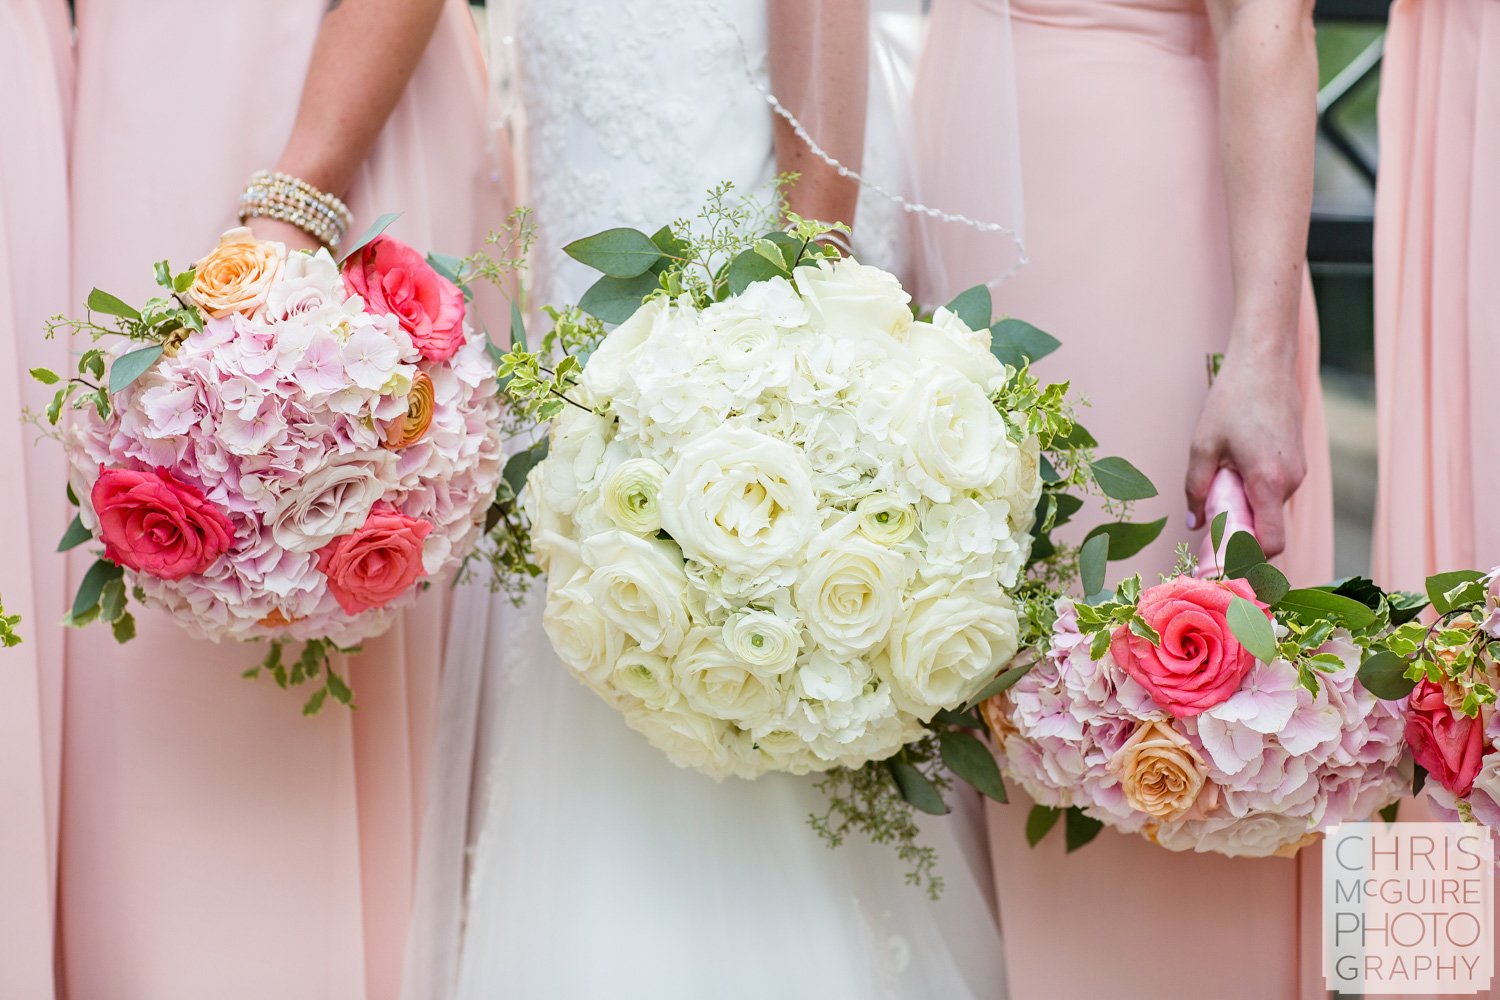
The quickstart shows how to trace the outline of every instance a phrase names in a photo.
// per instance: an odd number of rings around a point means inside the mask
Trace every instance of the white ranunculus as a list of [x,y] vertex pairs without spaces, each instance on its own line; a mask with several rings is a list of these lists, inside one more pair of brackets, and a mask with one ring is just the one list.
[[916,525],[916,509],[885,492],[867,496],[859,501],[855,508],[859,530],[864,536],[877,543],[889,546],[898,545],[910,537]]
[[918,488],[936,502],[947,502],[956,491],[977,489],[990,485],[1006,473],[1006,463],[1016,459],[1014,447],[1010,447],[1004,422],[983,390],[972,382],[947,369],[929,368],[914,384],[902,402],[899,430],[907,447],[909,468]]
[[296,318],[305,321],[359,314],[358,303],[345,307],[349,296],[337,265],[327,249],[320,248],[316,253],[293,253],[288,255],[278,278],[269,289],[265,305],[267,319],[277,323]]
[[337,456],[280,497],[267,519],[277,545],[294,552],[312,552],[338,536],[352,533],[363,524],[372,507],[396,483],[396,458],[390,451],[376,451]]
[[973,331],[953,313],[945,308],[939,308],[930,322],[914,322],[906,337],[906,342],[918,355],[953,368],[989,392],[997,390],[1004,384],[1005,366],[991,353],[991,335],[989,330]]
[[659,464],[649,459],[634,458],[622,462],[606,477],[602,485],[602,499],[607,516],[617,527],[639,535],[654,535],[662,527],[658,497],[667,472]]
[[719,781],[735,773],[736,762],[730,752],[730,725],[678,706],[661,710],[653,710],[643,706],[627,710],[624,715],[627,724],[645,736],[652,745],[664,753],[676,766],[698,770]]
[[768,671],[757,671],[741,660],[725,646],[720,628],[697,627],[687,635],[673,660],[674,683],[693,710],[712,718],[733,722],[747,728],[765,724],[780,712],[785,703],[785,685],[777,675]]
[[691,624],[687,582],[682,560],[673,546],[665,542],[643,539],[623,531],[607,531],[588,538],[581,544],[582,557],[592,572],[587,586],[599,612],[648,651],[670,656],[677,648]]
[[631,648],[616,658],[610,677],[614,687],[639,701],[649,709],[659,711],[671,707],[681,699],[673,684],[671,665],[664,657],[640,648]]
[[812,314],[814,327],[852,337],[871,332],[891,335],[904,331],[912,321],[909,306],[910,298],[894,275],[875,267],[860,264],[851,258],[834,262],[820,261],[817,266],[797,267],[795,275],[796,284]]
[[567,578],[555,574],[549,577],[547,598],[543,616],[544,628],[555,651],[565,665],[597,689],[601,689],[625,646],[625,634],[603,615],[589,587],[591,572],[582,566]]
[[730,616],[723,626],[723,637],[726,648],[752,668],[762,672],[777,674],[790,670],[795,664],[801,645],[801,630],[795,623],[775,613],[752,609],[745,609]]
[[956,707],[971,697],[1017,653],[1020,625],[1011,600],[992,579],[958,582],[936,581],[912,596],[902,616],[896,621],[883,656],[876,660],[876,667],[890,682],[897,705],[926,722],[940,709]]
[[863,652],[883,641],[899,608],[911,572],[905,556],[858,533],[858,516],[846,515],[811,541],[794,589],[795,599],[812,637],[828,650],[846,657]]
[[788,444],[744,427],[727,424],[703,435],[683,449],[667,477],[661,495],[663,527],[692,559],[749,576],[791,563],[819,527],[817,503],[811,484],[811,471],[803,453]]

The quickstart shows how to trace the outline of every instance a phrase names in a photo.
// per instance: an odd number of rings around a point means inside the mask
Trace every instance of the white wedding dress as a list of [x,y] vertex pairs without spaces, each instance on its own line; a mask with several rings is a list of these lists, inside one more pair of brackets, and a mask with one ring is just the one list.
[[[442,744],[406,989],[407,1000],[683,1000],[771,998],[956,1000],[1004,998],[1005,980],[978,802],[964,798],[952,816],[926,823],[924,840],[938,850],[946,890],[938,903],[907,883],[893,850],[855,838],[831,851],[806,823],[821,803],[812,779],[778,775],[720,783],[673,765],[568,673],[552,652],[540,622],[541,586],[520,609],[474,585],[457,594],[445,680]],[[765,53],[765,0],[520,0],[514,46],[527,128],[527,165],[539,234],[533,303],[575,301],[595,276],[553,250],[571,240],[620,224],[652,230],[670,220],[694,214],[709,187],[726,179],[747,190],[764,184],[773,172],[771,112],[748,78],[741,48]],[[463,826],[471,763],[473,771],[465,913],[453,914],[464,869],[460,855]]]

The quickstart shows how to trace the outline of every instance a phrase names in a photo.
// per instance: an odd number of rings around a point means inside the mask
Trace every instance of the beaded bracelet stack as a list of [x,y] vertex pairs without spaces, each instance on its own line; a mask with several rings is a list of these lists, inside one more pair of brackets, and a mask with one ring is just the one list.
[[262,170],[252,175],[240,199],[239,218],[242,223],[253,217],[271,218],[296,226],[332,250],[336,250],[352,222],[352,215],[343,201],[336,196],[319,190],[301,179],[283,172]]

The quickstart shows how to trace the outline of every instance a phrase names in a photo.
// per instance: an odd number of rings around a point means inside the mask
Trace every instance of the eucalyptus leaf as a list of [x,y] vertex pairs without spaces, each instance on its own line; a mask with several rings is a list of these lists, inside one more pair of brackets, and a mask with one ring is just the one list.
[[1097,447],[1098,441],[1082,424],[1074,423],[1071,429],[1067,435],[1054,441],[1054,447],[1084,449]]
[[76,593],[71,610],[72,617],[76,619],[88,612],[96,610],[105,584],[122,577],[123,571],[120,566],[99,558],[87,570]]
[[94,287],[89,294],[86,301],[87,308],[91,311],[118,317],[133,321],[139,321],[141,313],[117,297]]
[[1059,482],[1062,478],[1055,466],[1044,453],[1040,458],[1039,469],[1039,475],[1043,483],[1050,484]]
[[1354,629],[1366,628],[1378,621],[1376,614],[1359,602],[1319,588],[1291,589],[1278,604],[1278,610],[1295,615],[1299,619],[1308,623],[1324,619],[1336,620]]
[[958,294],[946,307],[951,312],[972,330],[981,331],[990,326],[993,316],[992,296],[988,287],[981,284],[970,288]]
[[1091,537],[1084,542],[1079,552],[1079,574],[1085,597],[1091,597],[1104,589],[1106,569],[1110,548],[1110,540],[1108,535],[1100,534]]
[[635,277],[646,272],[663,257],[662,251],[649,237],[637,230],[629,228],[614,228],[567,244],[563,249],[566,254],[583,264],[612,277],[623,278]]
[[741,253],[731,261],[728,272],[728,286],[730,293],[736,295],[740,294],[753,283],[777,277],[787,277],[791,275],[781,265],[752,248]]
[[1029,323],[1018,319],[1007,318],[991,326],[991,352],[1001,362],[1016,368],[1020,368],[1037,361],[1050,354],[1060,346],[1060,341]]
[[379,216],[365,232],[338,258],[337,263],[341,266],[348,260],[380,236],[391,225],[399,218],[401,213],[389,213]]
[[1214,517],[1210,525],[1210,535],[1212,547],[1216,560],[1221,552],[1223,540],[1228,518],[1228,510],[1219,513]]
[[[651,242],[659,249],[665,257],[682,259],[691,249],[690,245],[675,234],[670,226],[664,226],[650,237]],[[776,234],[783,236],[795,243],[795,240],[783,233]]]
[[84,526],[80,515],[75,515],[58,544],[56,551],[61,552],[67,551],[92,539],[92,533]]
[[1258,598],[1267,605],[1273,607],[1290,591],[1290,586],[1285,576],[1275,567],[1268,563],[1263,562],[1251,568],[1245,575]]
[[1410,661],[1388,650],[1381,650],[1366,658],[1359,668],[1356,676],[1359,681],[1370,693],[1383,700],[1394,701],[1407,697],[1415,687],[1417,682],[1405,676]]
[[1484,574],[1470,570],[1441,573],[1427,578],[1426,589],[1428,598],[1437,614],[1445,614],[1461,606],[1483,599],[1483,589],[1481,585]]
[[157,344],[135,350],[115,359],[109,368],[109,390],[112,394],[121,392],[147,371],[165,353],[162,345]]
[[631,278],[618,278],[604,275],[583,294],[578,306],[605,323],[617,325],[625,322],[640,308],[644,298],[661,286],[658,277],[650,271]]
[[1056,511],[1053,518],[1053,527],[1057,527],[1067,523],[1083,508],[1084,502],[1081,498],[1071,494],[1057,492],[1044,495],[1041,502],[1045,502],[1047,496],[1051,496],[1056,503]]
[[973,707],[1009,689],[1030,671],[1035,664],[1033,659],[1025,662],[1009,666],[987,684],[975,695],[970,700],[967,707]]
[[548,451],[548,439],[544,438],[525,450],[515,453],[507,460],[503,472],[503,477],[516,496],[520,496],[531,470],[544,459]]
[[1117,561],[1125,559],[1137,554],[1158,538],[1166,526],[1167,518],[1163,517],[1156,521],[1143,524],[1132,522],[1113,522],[1096,526],[1085,538],[1091,538],[1101,535],[1109,536],[1108,556],[1110,560]]
[[920,811],[933,815],[944,815],[950,812],[936,787],[919,768],[901,756],[889,758],[887,766],[904,800]]
[[1279,656],[1272,622],[1255,603],[1236,595],[1231,601],[1226,614],[1227,623],[1240,644],[1260,661],[1267,663],[1273,662]]
[[1096,838],[1103,828],[1102,822],[1085,814],[1078,806],[1072,806],[1067,809],[1064,822],[1065,845],[1068,854],[1086,845]]
[[1025,830],[1027,840],[1029,845],[1034,848],[1051,830],[1062,816],[1062,809],[1037,804],[1033,806],[1028,815]]
[[1001,803],[1008,802],[1005,786],[994,757],[984,743],[970,733],[950,730],[941,734],[939,738],[941,757],[944,764],[954,775],[968,783],[988,798]]
[[947,725],[979,730],[986,730],[985,723],[969,712],[961,712],[948,709],[943,709],[938,711],[934,717],[934,721]]
[[1237,531],[1229,537],[1228,541],[1224,547],[1222,573],[1229,578],[1243,578],[1256,566],[1266,563],[1266,557],[1263,549],[1253,534],[1245,531]]
[[1092,462],[1090,466],[1095,480],[1105,495],[1117,500],[1128,501],[1147,499],[1157,495],[1157,490],[1148,478],[1126,459],[1118,457],[1106,457]]

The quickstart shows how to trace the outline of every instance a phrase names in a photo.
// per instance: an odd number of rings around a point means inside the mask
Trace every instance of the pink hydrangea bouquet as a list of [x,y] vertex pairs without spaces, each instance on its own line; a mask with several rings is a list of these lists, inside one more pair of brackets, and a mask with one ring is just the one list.
[[[1388,691],[1390,673],[1381,656],[1393,629],[1412,620],[1418,609],[1406,595],[1386,595],[1364,579],[1334,587],[1292,590],[1247,532],[1228,538],[1223,572],[1200,579],[1189,563],[1157,585],[1143,588],[1138,576],[1105,593],[1101,584],[1108,543],[1084,546],[1083,573],[1090,600],[1059,599],[1048,635],[1029,652],[1032,662],[1008,689],[982,707],[1006,770],[1038,803],[1028,828],[1034,843],[1063,815],[1070,848],[1086,842],[1104,825],[1145,836],[1167,849],[1239,856],[1289,855],[1316,837],[1318,831],[1344,821],[1367,819],[1396,800],[1408,786],[1401,706],[1378,696]],[[1221,551],[1223,515],[1215,521],[1212,551]]]
[[[51,328],[90,332],[97,338],[70,379],[41,369],[33,377],[60,387],[45,417],[56,426],[66,407],[77,413],[61,430],[69,465],[69,496],[80,509],[60,547],[99,543],[101,556],[81,579],[69,624],[109,621],[122,642],[136,632],[129,599],[164,611],[192,635],[217,640],[269,640],[266,668],[283,685],[321,677],[308,709],[351,697],[327,655],[380,633],[428,584],[452,569],[476,545],[501,476],[500,401],[486,339],[465,323],[465,292],[412,248],[376,230],[337,263],[327,251],[293,253],[236,228],[191,269],[175,274],[164,261],[155,268],[164,293],[138,309],[97,289],[90,295],[88,320],[55,320]],[[290,640],[305,643],[300,658],[283,665],[281,647]]]

